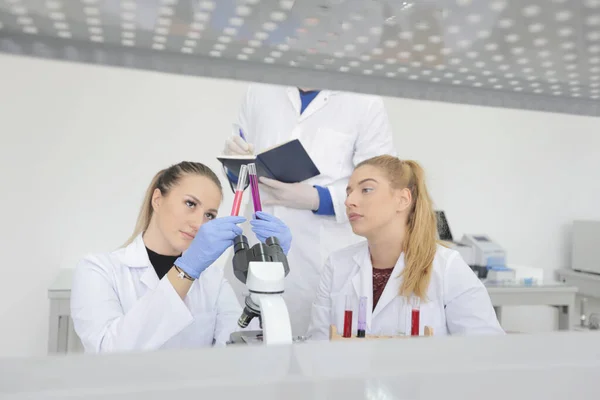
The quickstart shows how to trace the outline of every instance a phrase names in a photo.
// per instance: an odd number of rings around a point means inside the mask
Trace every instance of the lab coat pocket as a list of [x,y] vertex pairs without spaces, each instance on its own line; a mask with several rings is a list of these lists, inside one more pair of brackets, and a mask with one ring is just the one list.
[[339,179],[342,167],[347,164],[352,162],[353,150],[354,144],[353,135],[328,128],[319,128],[318,132],[310,149],[310,154],[319,170],[322,176],[326,176],[333,180]]

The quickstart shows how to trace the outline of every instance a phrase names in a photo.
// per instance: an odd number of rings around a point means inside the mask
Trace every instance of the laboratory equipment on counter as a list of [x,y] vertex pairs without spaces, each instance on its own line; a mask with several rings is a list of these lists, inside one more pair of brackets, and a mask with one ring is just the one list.
[[367,297],[362,296],[359,301],[358,318],[357,333],[357,337],[364,338],[366,334],[366,323]]
[[465,234],[461,240],[462,244],[468,246],[472,249],[472,264],[469,264],[481,279],[485,278],[490,281],[505,282],[514,282],[516,279],[516,271],[506,266],[506,253],[499,245],[490,239],[487,235],[481,234]]
[[[338,333],[337,327],[335,324],[331,324],[329,330],[329,340],[332,341],[357,340],[368,340],[395,339],[406,339],[411,338],[411,335],[406,335],[402,334],[396,335],[383,335],[367,334],[363,337],[355,336],[348,337],[344,337],[343,334]],[[424,326],[424,336],[429,337],[434,336],[434,331],[432,327],[428,326]]]
[[[436,211],[437,227],[439,240],[443,241],[451,249],[458,251],[464,261],[472,268],[474,264],[473,255],[473,250],[471,246],[456,241],[455,242],[448,223],[444,211]],[[484,267],[481,271],[474,269],[480,278],[485,278],[487,271]]]
[[246,183],[248,173],[248,169],[247,165],[242,165],[240,169],[240,173],[239,173],[237,185],[234,198],[231,214],[231,216],[238,216]]
[[487,235],[481,234],[465,234],[461,240],[461,244],[469,246],[473,249],[473,265],[490,267],[497,266],[506,266],[506,253],[499,245],[491,240]]
[[480,279],[486,279],[488,270],[486,266],[476,266],[474,259],[474,250],[472,246],[455,241],[452,234],[444,211],[436,211],[437,227],[439,240],[443,241],[445,245],[452,249],[457,251],[461,256],[461,257],[471,268]]
[[254,318],[258,317],[261,330],[237,332],[231,335],[230,344],[252,343],[277,344],[291,344],[293,340],[288,310],[282,295],[284,291],[284,279],[290,271],[287,258],[276,237],[267,238],[264,244],[259,243],[250,248],[246,236],[240,235],[234,239],[234,248],[233,267],[236,278],[246,285],[249,292],[245,299],[245,306],[243,312],[238,321],[238,325],[242,328],[246,328]]
[[[487,273],[486,282],[507,283],[516,283],[516,272],[515,270],[505,266],[487,266]],[[523,285],[529,284],[530,280],[524,280]]]
[[411,296],[410,300],[411,310],[411,336],[419,336],[420,332],[420,298],[416,296]]
[[572,256],[571,269],[578,271],[596,274],[600,274],[600,246],[597,245],[600,243],[600,221],[574,221],[572,235]]
[[498,244],[494,242],[485,234],[465,234],[459,242],[455,242],[444,211],[436,211],[437,226],[439,239],[444,242],[450,248],[459,252],[464,261],[467,263],[480,279],[490,279],[496,281],[514,281],[516,276],[516,272],[506,266],[506,252]]
[[344,316],[344,324],[343,337],[344,337],[348,338],[352,336],[352,332],[353,314],[352,305],[351,300],[352,302],[352,298],[349,294],[346,297],[346,302]]
[[253,162],[248,165],[249,183],[250,181],[251,193],[253,202],[254,212],[262,211],[262,204],[261,204],[257,173],[256,166]]

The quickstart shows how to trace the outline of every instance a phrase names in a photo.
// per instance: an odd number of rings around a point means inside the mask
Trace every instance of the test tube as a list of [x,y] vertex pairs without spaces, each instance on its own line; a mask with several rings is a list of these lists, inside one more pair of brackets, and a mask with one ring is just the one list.
[[353,311],[352,310],[352,298],[350,295],[346,296],[346,306],[344,316],[344,324],[343,337],[346,338],[350,338],[352,334]]
[[411,310],[411,336],[420,336],[420,298],[416,296],[411,296],[410,300]]
[[239,173],[237,185],[234,198],[233,205],[231,213],[231,216],[238,216],[240,208],[244,190],[246,183],[248,173],[248,169],[247,165],[242,165],[240,169],[240,173]]
[[367,301],[367,297],[362,296],[359,301],[358,317],[357,336],[359,338],[365,338],[366,334],[366,319]]
[[256,166],[253,162],[248,165],[248,171],[252,197],[253,201],[254,210],[255,212],[262,211],[262,208],[258,183],[258,179],[256,170]]
[[410,334],[411,319],[410,316],[410,307],[409,298],[405,296],[398,296],[397,300],[397,313],[398,313],[396,334],[400,336],[409,336]]

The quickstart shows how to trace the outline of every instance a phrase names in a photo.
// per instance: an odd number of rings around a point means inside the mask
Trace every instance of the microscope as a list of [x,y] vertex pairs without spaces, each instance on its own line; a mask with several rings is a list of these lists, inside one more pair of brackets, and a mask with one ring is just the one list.
[[267,238],[264,244],[259,243],[250,248],[247,238],[242,234],[234,239],[234,251],[233,264],[234,274],[238,280],[245,284],[249,292],[245,299],[244,310],[238,321],[239,328],[246,328],[254,318],[258,318],[261,330],[244,330],[232,333],[229,344],[293,344],[291,326],[288,310],[282,295],[284,291],[284,279],[290,271],[287,258],[276,237]]

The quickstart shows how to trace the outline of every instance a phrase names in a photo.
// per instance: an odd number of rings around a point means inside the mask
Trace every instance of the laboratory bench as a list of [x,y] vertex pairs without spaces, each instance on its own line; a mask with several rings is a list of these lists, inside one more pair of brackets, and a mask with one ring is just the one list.
[[579,290],[577,295],[600,299],[600,274],[596,274],[587,272],[582,272],[567,268],[556,270],[557,279],[565,284],[576,286]]
[[570,330],[575,323],[575,306],[578,287],[572,285],[559,282],[552,282],[529,284],[493,283],[484,281],[496,313],[499,322],[502,323],[502,307],[507,306],[538,306],[542,305],[555,307],[559,310],[558,330]]

